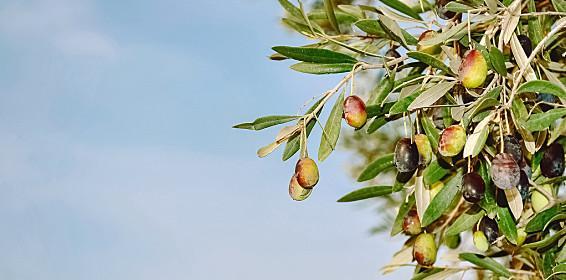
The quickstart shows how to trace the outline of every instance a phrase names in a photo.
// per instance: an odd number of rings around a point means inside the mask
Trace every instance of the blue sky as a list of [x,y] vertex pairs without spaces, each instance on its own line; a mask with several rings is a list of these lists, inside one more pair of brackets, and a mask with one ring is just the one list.
[[297,45],[305,42],[277,24],[282,11],[275,0],[207,1],[164,0],[160,1],[14,0],[0,4],[0,118],[0,208],[0,279],[275,279],[375,279],[380,277],[378,270],[400,245],[400,238],[392,242],[386,235],[370,237],[367,231],[378,219],[369,205],[344,205],[334,202],[339,196],[357,187],[344,169],[348,155],[337,153],[321,166],[322,179],[313,196],[304,203],[294,203],[287,196],[287,186],[294,162],[281,162],[279,152],[266,159],[258,159],[254,154],[258,147],[269,142],[276,132],[250,133],[229,128],[236,122],[251,120],[260,115],[295,113],[304,101],[332,86],[338,77],[317,77],[291,72],[286,62],[278,63],[267,60],[272,45]]

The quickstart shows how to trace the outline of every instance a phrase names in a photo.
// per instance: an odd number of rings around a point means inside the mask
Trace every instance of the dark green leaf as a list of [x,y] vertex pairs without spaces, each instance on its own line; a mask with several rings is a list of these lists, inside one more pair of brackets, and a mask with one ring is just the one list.
[[366,131],[369,134],[371,134],[378,130],[386,124],[388,123],[388,120],[384,117],[386,116],[379,116],[381,117],[377,117],[371,122]]
[[497,207],[494,195],[495,190],[493,185],[491,182],[489,168],[485,161],[480,161],[478,171],[479,174],[482,178],[484,182],[485,188],[484,196],[481,200],[479,205],[489,214],[497,212]]
[[286,123],[297,119],[302,116],[279,116],[269,116],[261,117],[257,119],[252,122],[238,124],[233,126],[233,128],[253,130],[259,130],[280,124]]
[[433,161],[424,169],[423,173],[424,183],[429,186],[441,180],[442,178],[450,173],[450,170],[444,168],[439,165],[438,161]]
[[325,49],[313,48],[296,47],[282,46],[277,46],[272,48],[276,52],[293,59],[306,62],[329,64],[344,63],[355,63],[358,61],[356,59],[348,55],[341,53]]
[[337,33],[340,33],[340,30],[338,22],[335,15],[334,6],[333,0],[324,0],[324,5],[327,16],[329,21],[331,25]]
[[410,7],[398,0],[381,0],[382,3],[398,11],[414,18],[420,20],[422,19],[419,14]]
[[457,186],[460,184],[462,177],[462,172],[458,171],[445,185],[433,199],[430,204],[427,208],[424,214],[423,218],[422,225],[426,227],[441,216],[448,210],[454,200],[455,199],[459,199],[460,188]]
[[492,46],[489,53],[490,61],[494,69],[501,75],[505,77],[507,74],[506,66],[505,65],[505,61],[504,57],[502,53],[497,47],[493,46]]
[[446,9],[446,10],[454,12],[463,13],[467,13],[468,11],[473,9],[473,8],[464,4],[453,1],[448,3],[443,7]]
[[525,124],[525,128],[531,132],[544,130],[550,127],[550,125],[560,118],[566,115],[566,108],[555,108],[557,109],[552,109],[546,112],[534,114],[532,114]]
[[402,230],[402,226],[404,218],[407,214],[413,207],[415,204],[415,199],[414,195],[411,195],[407,201],[401,204],[400,208],[393,224],[391,232],[391,236],[393,236],[401,232]]
[[490,270],[499,275],[506,277],[511,277],[511,273],[507,269],[506,267],[492,259],[488,257],[485,257],[481,255],[470,253],[461,253],[459,256],[460,260],[467,261],[480,267]]
[[551,94],[561,98],[566,98],[566,91],[560,86],[548,81],[544,80],[534,80],[525,83],[520,86],[517,90],[517,94],[528,92],[533,92]]
[[362,171],[357,180],[359,182],[370,180],[376,177],[380,173],[388,169],[393,167],[393,159],[394,155],[392,153],[383,156],[377,159],[371,163]]
[[298,19],[303,19],[302,13],[300,9],[287,0],[279,0],[280,5],[290,14],[292,15]]
[[526,244],[523,245],[524,248],[543,248],[548,246],[552,244],[560,238],[564,236],[565,233],[566,235],[566,228],[564,228],[552,235],[548,236],[542,240],[539,241]]
[[318,153],[318,158],[320,162],[324,161],[330,154],[335,148],[340,134],[341,125],[343,110],[344,92],[342,92],[337,99],[335,104],[332,109],[324,128],[324,132],[322,133],[321,140]]
[[498,207],[497,214],[498,218],[497,223],[498,221],[498,226],[500,230],[512,244],[517,244],[517,228],[512,215],[507,207]]
[[[421,124],[425,133],[426,134],[433,149],[434,150],[436,151],[438,146],[440,135],[431,119],[427,117],[423,117],[419,120],[421,120]],[[425,177],[425,184],[428,184],[427,183],[426,176]]]
[[375,35],[381,37],[388,37],[387,33],[385,32],[379,23],[379,21],[371,19],[367,19],[365,20],[361,20],[355,23],[356,26],[363,31],[371,35]]
[[455,235],[468,230],[474,227],[477,223],[485,214],[484,210],[477,211],[469,210],[458,217],[446,230],[445,235]]
[[[528,17],[528,35],[532,42],[533,46],[535,46],[539,44],[543,37],[544,31],[540,22],[541,17],[537,16],[532,16]],[[528,8],[529,12],[537,12],[536,5],[534,0],[529,0],[528,3]]]
[[524,230],[528,233],[536,232],[541,231],[548,221],[553,218],[553,217],[559,213],[559,208],[558,206],[554,206],[535,215],[527,224]]
[[290,68],[296,71],[309,74],[334,74],[339,73],[350,72],[355,64],[348,63],[344,63],[324,64],[304,62],[300,62],[291,66]]
[[390,77],[386,76],[381,79],[381,80],[377,85],[372,91],[369,96],[366,105],[368,106],[381,104],[389,94],[393,88],[394,84],[394,80]]
[[404,35],[401,28],[397,23],[397,22],[384,15],[380,14],[378,14],[379,21],[384,31],[393,39],[408,49],[407,43],[404,37]]
[[393,190],[391,186],[372,186],[356,190],[347,194],[338,200],[338,202],[349,202],[372,198],[391,194]]
[[403,98],[399,99],[391,108],[389,112],[390,115],[405,113],[407,112],[407,109],[412,102],[421,94],[423,90],[419,89],[412,94]]
[[450,67],[446,65],[441,61],[435,57],[428,54],[416,51],[411,51],[407,53],[408,56],[414,59],[422,62],[433,67],[450,74],[454,76],[454,74],[450,68]]

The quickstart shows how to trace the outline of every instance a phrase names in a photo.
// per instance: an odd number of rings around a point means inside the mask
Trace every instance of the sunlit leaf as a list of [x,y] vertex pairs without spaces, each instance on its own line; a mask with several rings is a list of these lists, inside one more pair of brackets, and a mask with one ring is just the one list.
[[233,128],[253,130],[262,130],[262,129],[296,120],[302,116],[264,116],[266,117],[261,117],[257,119],[252,122],[238,124],[233,126]]
[[318,158],[321,162],[325,160],[335,148],[340,134],[343,110],[344,92],[342,92],[337,99],[331,111],[324,128],[324,132],[321,136],[321,140],[318,153]]
[[460,184],[462,177],[462,172],[458,171],[455,175],[446,182],[445,185],[439,192],[432,200],[430,204],[427,208],[421,223],[423,226],[427,226],[444,214],[445,210],[446,212],[452,204],[452,200],[460,198],[459,197],[460,190],[458,186]]
[[410,111],[421,108],[431,106],[448,92],[457,82],[441,82],[431,87],[415,98],[413,102],[406,108]]
[[562,117],[566,115],[566,108],[555,108],[557,109],[552,109],[546,112],[534,114],[532,114],[525,124],[525,128],[531,132],[544,130],[546,129],[557,120]]
[[394,156],[392,152],[379,158],[374,161],[367,166],[361,173],[357,179],[358,182],[363,182],[374,178],[380,173],[389,169],[393,167],[393,160]]
[[520,86],[517,90],[517,94],[527,92],[531,92],[551,94],[561,98],[566,98],[566,90],[559,86],[549,81],[543,80],[534,80],[525,83]]
[[338,63],[355,63],[358,61],[356,59],[348,55],[341,53],[325,49],[315,48],[296,47],[282,46],[277,46],[272,48],[276,52],[293,59],[306,62],[335,64]]
[[347,63],[340,63],[324,64],[318,63],[300,62],[289,67],[296,71],[309,74],[334,74],[339,73],[350,72],[355,64]]
[[502,276],[507,277],[511,277],[511,273],[507,269],[506,267],[492,259],[488,257],[485,257],[481,255],[470,253],[461,253],[459,256],[460,260],[467,261],[478,266],[492,271]]
[[356,190],[349,193],[340,198],[337,202],[349,202],[367,199],[391,194],[393,190],[392,186],[370,186],[372,187],[367,187]]

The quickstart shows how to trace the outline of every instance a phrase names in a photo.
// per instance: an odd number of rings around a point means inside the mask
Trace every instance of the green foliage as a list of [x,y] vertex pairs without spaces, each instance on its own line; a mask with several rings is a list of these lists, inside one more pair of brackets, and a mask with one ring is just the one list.
[[[285,12],[282,24],[308,40],[308,44],[300,47],[276,46],[270,58],[285,63],[292,60],[291,69],[302,73],[322,75],[343,73],[337,84],[312,95],[316,101],[306,112],[298,115],[271,115],[233,126],[240,129],[260,130],[285,123],[272,143],[260,149],[259,155],[264,156],[284,144],[283,161],[300,151],[300,157],[308,157],[307,144],[314,129],[321,128],[318,161],[326,160],[339,142],[358,156],[349,166],[357,181],[369,184],[340,197],[339,203],[377,198],[366,203],[380,203],[380,209],[395,209],[396,216],[384,214],[379,230],[390,227],[392,236],[402,232],[404,218],[416,209],[424,231],[435,235],[435,240],[441,244],[448,238],[480,230],[479,224],[485,216],[496,221],[499,237],[483,255],[461,252],[459,258],[473,267],[417,267],[413,279],[442,279],[470,270],[505,278],[551,279],[563,277],[566,272],[565,228],[566,214],[563,194],[557,190],[566,178],[563,174],[550,178],[543,177],[545,166],[564,167],[564,156],[560,155],[551,163],[545,152],[550,143],[566,144],[566,59],[560,55],[566,51],[566,5],[564,1],[504,0],[420,1],[412,7],[409,1],[393,0],[369,1],[319,0],[306,7],[301,1],[278,0]],[[516,181],[494,163],[494,158],[503,151],[516,156],[503,170],[516,167],[527,175],[528,190],[518,188],[517,183],[506,190],[498,189],[494,182]],[[482,196],[477,203],[464,202],[461,178],[467,172],[477,172],[483,180]],[[404,249],[393,259],[391,269],[411,262],[410,250],[415,238],[408,238]],[[345,96],[359,96],[366,104],[344,108]],[[444,157],[437,151],[461,146],[453,157]],[[398,151],[395,147],[401,137],[416,141],[415,146],[409,142]],[[453,136],[450,126],[464,129],[467,138]],[[533,206],[533,192],[546,199],[541,205]],[[466,53],[477,49],[482,54],[468,60]],[[465,80],[485,81],[476,88]],[[421,36],[424,28],[433,28],[435,32]],[[343,118],[354,127],[341,128]],[[329,102],[335,102],[331,110],[323,112]],[[350,122],[352,116],[362,121],[355,125]],[[486,64],[490,72],[484,75]],[[473,242],[468,238],[461,242]]]

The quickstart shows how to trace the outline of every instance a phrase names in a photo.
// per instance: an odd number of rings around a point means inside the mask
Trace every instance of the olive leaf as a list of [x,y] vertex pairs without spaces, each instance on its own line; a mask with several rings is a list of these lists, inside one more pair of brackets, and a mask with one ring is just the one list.
[[407,52],[407,56],[414,59],[445,72],[451,75],[455,75],[454,74],[450,68],[450,67],[445,64],[441,61],[435,57],[426,53],[415,51],[409,51],[411,52]]
[[551,94],[561,98],[566,98],[566,90],[559,86],[549,81],[543,80],[534,80],[525,83],[519,86],[517,90],[517,94],[528,92],[534,92]]
[[[421,124],[425,133],[427,136],[431,145],[436,152],[437,146],[438,148],[438,143],[440,136],[440,135],[431,119],[427,117],[422,117],[421,119],[420,117]],[[426,178],[425,181],[426,183]]]
[[393,88],[394,84],[394,78],[392,77],[386,76],[381,79],[381,80],[377,85],[371,92],[366,103],[367,106],[369,106],[382,103]]
[[252,122],[238,124],[233,126],[233,128],[241,129],[254,130],[261,130],[269,127],[299,119],[302,116],[288,116],[277,115],[273,116],[267,116],[258,118]]
[[378,18],[381,25],[388,34],[394,38],[400,43],[407,48],[407,43],[401,28],[395,21],[384,15],[380,14],[378,14]]
[[[285,161],[292,157],[300,148],[300,141],[302,132],[295,134],[288,139],[282,155],[282,160]],[[311,119],[307,125],[305,131],[306,129],[307,139],[315,125],[316,121],[315,119]],[[321,99],[316,102],[307,110],[306,114],[312,113],[321,103],[323,99]],[[322,111],[320,108],[316,115],[318,117]]]
[[383,126],[388,123],[388,120],[383,116],[379,116],[381,117],[377,117],[371,122],[366,131],[369,134],[371,134],[378,130]]
[[468,230],[474,227],[477,223],[486,213],[482,210],[478,211],[470,210],[460,215],[446,230],[445,233],[447,236],[452,235],[456,235],[460,233]]
[[466,143],[464,147],[463,157],[466,158],[470,156],[475,157],[480,153],[484,146],[486,142],[489,132],[489,123],[495,115],[495,112],[492,112],[491,114],[479,123],[475,128],[473,133],[468,136]]
[[418,13],[414,11],[411,7],[408,6],[404,3],[398,0],[381,0],[382,3],[398,11],[414,18],[415,19],[420,20],[422,19]]
[[523,127],[531,132],[544,130],[546,129],[557,120],[562,117],[566,115],[566,108],[556,108],[542,113],[532,114]]
[[344,93],[343,91],[336,100],[336,102],[333,107],[328,118],[321,136],[321,141],[319,146],[318,157],[319,161],[321,162],[325,160],[335,148],[340,134],[341,124],[343,111]]
[[466,31],[467,23],[468,22],[462,22],[452,27],[448,30],[437,34],[431,38],[424,40],[418,43],[424,46],[431,46],[439,44],[453,40],[458,40],[463,36],[466,34],[462,31]]
[[491,64],[493,67],[500,75],[505,76],[507,75],[507,69],[506,69],[504,57],[502,53],[497,47],[493,46],[490,49],[489,55]]
[[491,258],[476,254],[470,253],[459,253],[459,258],[464,261],[467,261],[478,266],[492,271],[502,276],[507,277],[511,277],[511,273],[507,269],[507,268],[502,265]]
[[438,162],[439,161],[432,161],[423,171],[423,172],[424,183],[429,186],[437,182],[447,175],[451,172],[450,169],[446,169],[440,166]]
[[414,100],[408,107],[407,109],[410,111],[421,108],[431,106],[449,91],[457,82],[441,82],[429,88],[416,98]]
[[516,28],[520,18],[519,16],[521,7],[521,1],[514,1],[508,8],[504,15],[504,18],[501,24],[502,26],[502,33],[500,38],[504,44],[508,44],[510,40],[512,35],[514,35],[515,28]]
[[422,220],[424,215],[425,211],[430,203],[431,199],[431,193],[429,189],[425,187],[424,180],[422,175],[417,175],[415,179],[415,193],[416,205],[417,213],[419,217],[419,220]]
[[324,0],[324,6],[326,13],[328,19],[331,25],[337,33],[340,33],[340,30],[338,22],[335,15],[334,6],[333,0]]
[[276,46],[271,48],[276,52],[293,59],[306,62],[329,64],[344,63],[355,63],[358,61],[356,59],[348,55],[341,53],[325,49],[315,48],[296,47],[282,46]]
[[412,104],[423,91],[424,90],[419,90],[406,97],[399,99],[391,108],[389,112],[390,115],[400,114],[402,113],[406,113],[411,104]]
[[514,187],[514,188],[509,189],[505,189],[505,195],[508,202],[509,207],[514,217],[518,220],[520,217],[523,210],[523,204],[521,194],[520,194],[518,189]]
[[559,206],[555,206],[536,214],[527,224],[524,230],[528,233],[537,232],[542,230],[549,220],[559,213]]
[[468,11],[473,9],[474,8],[469,6],[458,2],[453,1],[448,3],[443,7],[446,9],[446,10],[454,12],[463,13],[467,13]]
[[372,198],[390,194],[394,191],[392,186],[370,186],[372,187],[367,187],[356,190],[349,193],[340,198],[337,202],[350,202]]
[[458,199],[458,195],[460,191],[459,185],[462,177],[462,173],[460,169],[452,178],[451,177],[445,185],[433,199],[427,208],[421,221],[422,225],[426,227],[441,216],[451,206],[454,199]]
[[350,72],[355,64],[347,63],[319,63],[301,62],[290,66],[290,68],[298,72],[321,75],[324,74],[334,74],[339,73]]
[[[497,213],[498,219],[497,218],[498,226],[501,231],[512,244],[517,244],[517,228],[514,220],[509,211],[506,207],[498,207]],[[520,194],[519,197],[520,199]]]
[[374,161],[367,166],[361,173],[357,179],[358,182],[363,182],[374,178],[380,173],[393,167],[394,154],[390,153],[379,158]]
[[355,23],[356,26],[363,31],[367,33],[372,35],[376,35],[380,37],[386,37],[388,36],[379,23],[379,21],[371,19],[364,19],[366,20],[361,20]]

